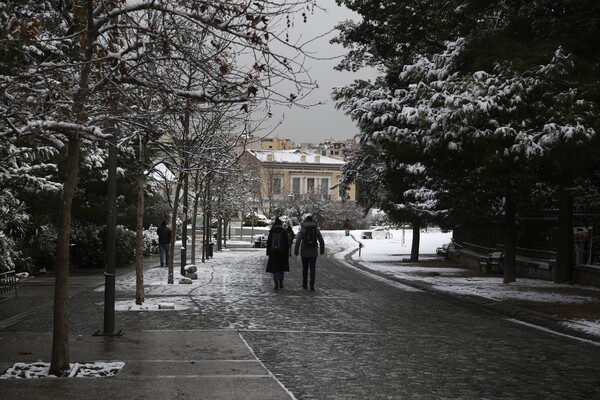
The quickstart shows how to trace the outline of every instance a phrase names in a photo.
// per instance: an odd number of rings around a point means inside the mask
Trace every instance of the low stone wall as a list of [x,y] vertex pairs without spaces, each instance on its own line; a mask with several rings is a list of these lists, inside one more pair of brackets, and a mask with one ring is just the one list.
[[600,266],[592,265],[579,265],[574,270],[574,281],[579,284],[591,286],[600,287]]
[[[538,279],[546,281],[553,281],[554,260],[538,260],[520,256],[516,257],[516,269],[517,277],[525,278]],[[449,253],[449,258],[469,269],[480,271],[480,262],[486,260],[488,255],[465,249],[460,249]],[[573,275],[573,282],[583,285],[588,286],[600,287],[600,266],[593,266],[581,265],[574,268]]]
[[548,281],[553,281],[553,270],[554,264],[552,262],[541,260],[528,259],[524,257],[517,257],[516,264],[517,276]]

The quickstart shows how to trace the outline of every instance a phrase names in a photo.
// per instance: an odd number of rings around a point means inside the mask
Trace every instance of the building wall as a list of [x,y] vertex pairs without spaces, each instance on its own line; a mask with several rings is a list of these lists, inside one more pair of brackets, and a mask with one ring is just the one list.
[[[325,197],[337,201],[342,201],[338,188],[329,189],[341,182],[343,162],[327,163],[325,158],[318,155],[297,156],[297,162],[278,162],[274,160],[273,154],[266,153],[265,161],[259,161],[251,152],[247,152],[242,155],[241,161],[247,165],[251,165],[259,171],[261,178],[261,192],[265,208],[269,208],[269,203],[285,201],[314,194],[321,194]],[[347,200],[353,202],[356,198],[355,187],[351,184]],[[328,187],[323,187],[326,180]]]
[[290,139],[286,139],[277,137],[273,138],[265,138],[261,139],[261,148],[267,150],[291,150],[293,147],[293,143]]
[[[303,196],[311,194],[322,194],[334,200],[343,200],[340,196],[338,188],[328,189],[340,182],[342,178],[342,174],[340,170],[314,165],[280,165],[275,164],[264,167],[262,173],[263,193],[272,193],[275,198],[280,200],[288,198],[290,195],[295,196]],[[349,192],[349,201],[355,201],[355,196],[354,184],[352,185]],[[274,187],[274,182],[279,184],[279,188]],[[326,180],[327,188],[323,187]]]

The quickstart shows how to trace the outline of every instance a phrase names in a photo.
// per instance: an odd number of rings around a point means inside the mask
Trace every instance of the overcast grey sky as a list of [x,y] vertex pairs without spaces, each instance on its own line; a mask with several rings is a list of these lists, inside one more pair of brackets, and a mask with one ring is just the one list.
[[[364,71],[355,74],[348,72],[341,72],[333,69],[339,61],[333,60],[308,60],[306,65],[310,70],[311,77],[319,83],[319,88],[312,92],[304,103],[314,103],[323,102],[324,104],[305,109],[295,107],[289,108],[284,106],[273,108],[273,122],[278,121],[284,117],[284,122],[270,136],[276,136],[290,139],[297,144],[308,142],[320,142],[326,139],[342,140],[354,137],[359,131],[354,122],[340,110],[335,110],[335,104],[331,97],[331,93],[334,87],[341,87],[351,83],[357,78],[366,79],[371,77],[372,72]],[[319,5],[328,11],[317,10],[312,14],[308,14],[307,23],[296,20],[294,26],[290,31],[290,40],[296,39],[301,34],[304,41],[321,35],[331,30],[338,22],[350,19],[357,21],[361,18],[346,8],[338,6],[334,0],[319,0]],[[344,47],[331,45],[328,41],[337,34],[335,32],[308,44],[307,49],[315,52],[318,57],[328,57],[344,54]]]

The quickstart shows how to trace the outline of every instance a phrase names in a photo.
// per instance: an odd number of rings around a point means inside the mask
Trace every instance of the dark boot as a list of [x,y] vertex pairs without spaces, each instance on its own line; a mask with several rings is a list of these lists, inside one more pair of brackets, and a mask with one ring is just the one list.
[[280,281],[279,284],[279,288],[282,289],[284,288],[283,283],[283,281]]
[[278,290],[279,288],[279,286],[277,282],[275,282],[274,290]]

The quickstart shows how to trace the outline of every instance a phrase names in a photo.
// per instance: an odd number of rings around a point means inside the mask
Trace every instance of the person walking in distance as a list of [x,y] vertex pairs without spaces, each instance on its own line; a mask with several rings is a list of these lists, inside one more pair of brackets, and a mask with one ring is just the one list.
[[266,252],[268,259],[266,272],[272,273],[275,285],[274,290],[283,289],[284,272],[289,271],[289,249],[290,245],[287,233],[283,227],[282,222],[279,218],[276,218],[267,238],[267,243]]
[[162,267],[166,266],[169,261],[171,237],[171,230],[167,227],[166,223],[167,222],[163,220],[157,231],[159,243],[160,265]]
[[[295,252],[296,257],[300,254],[302,259],[303,273],[302,287],[307,290],[307,284],[310,283],[310,291],[316,290],[315,289],[316,261],[319,254],[323,255],[325,251],[325,244],[321,233],[317,225],[317,224],[309,214],[301,225],[301,229],[296,237]],[[308,282],[309,272],[310,269],[310,281]]]

